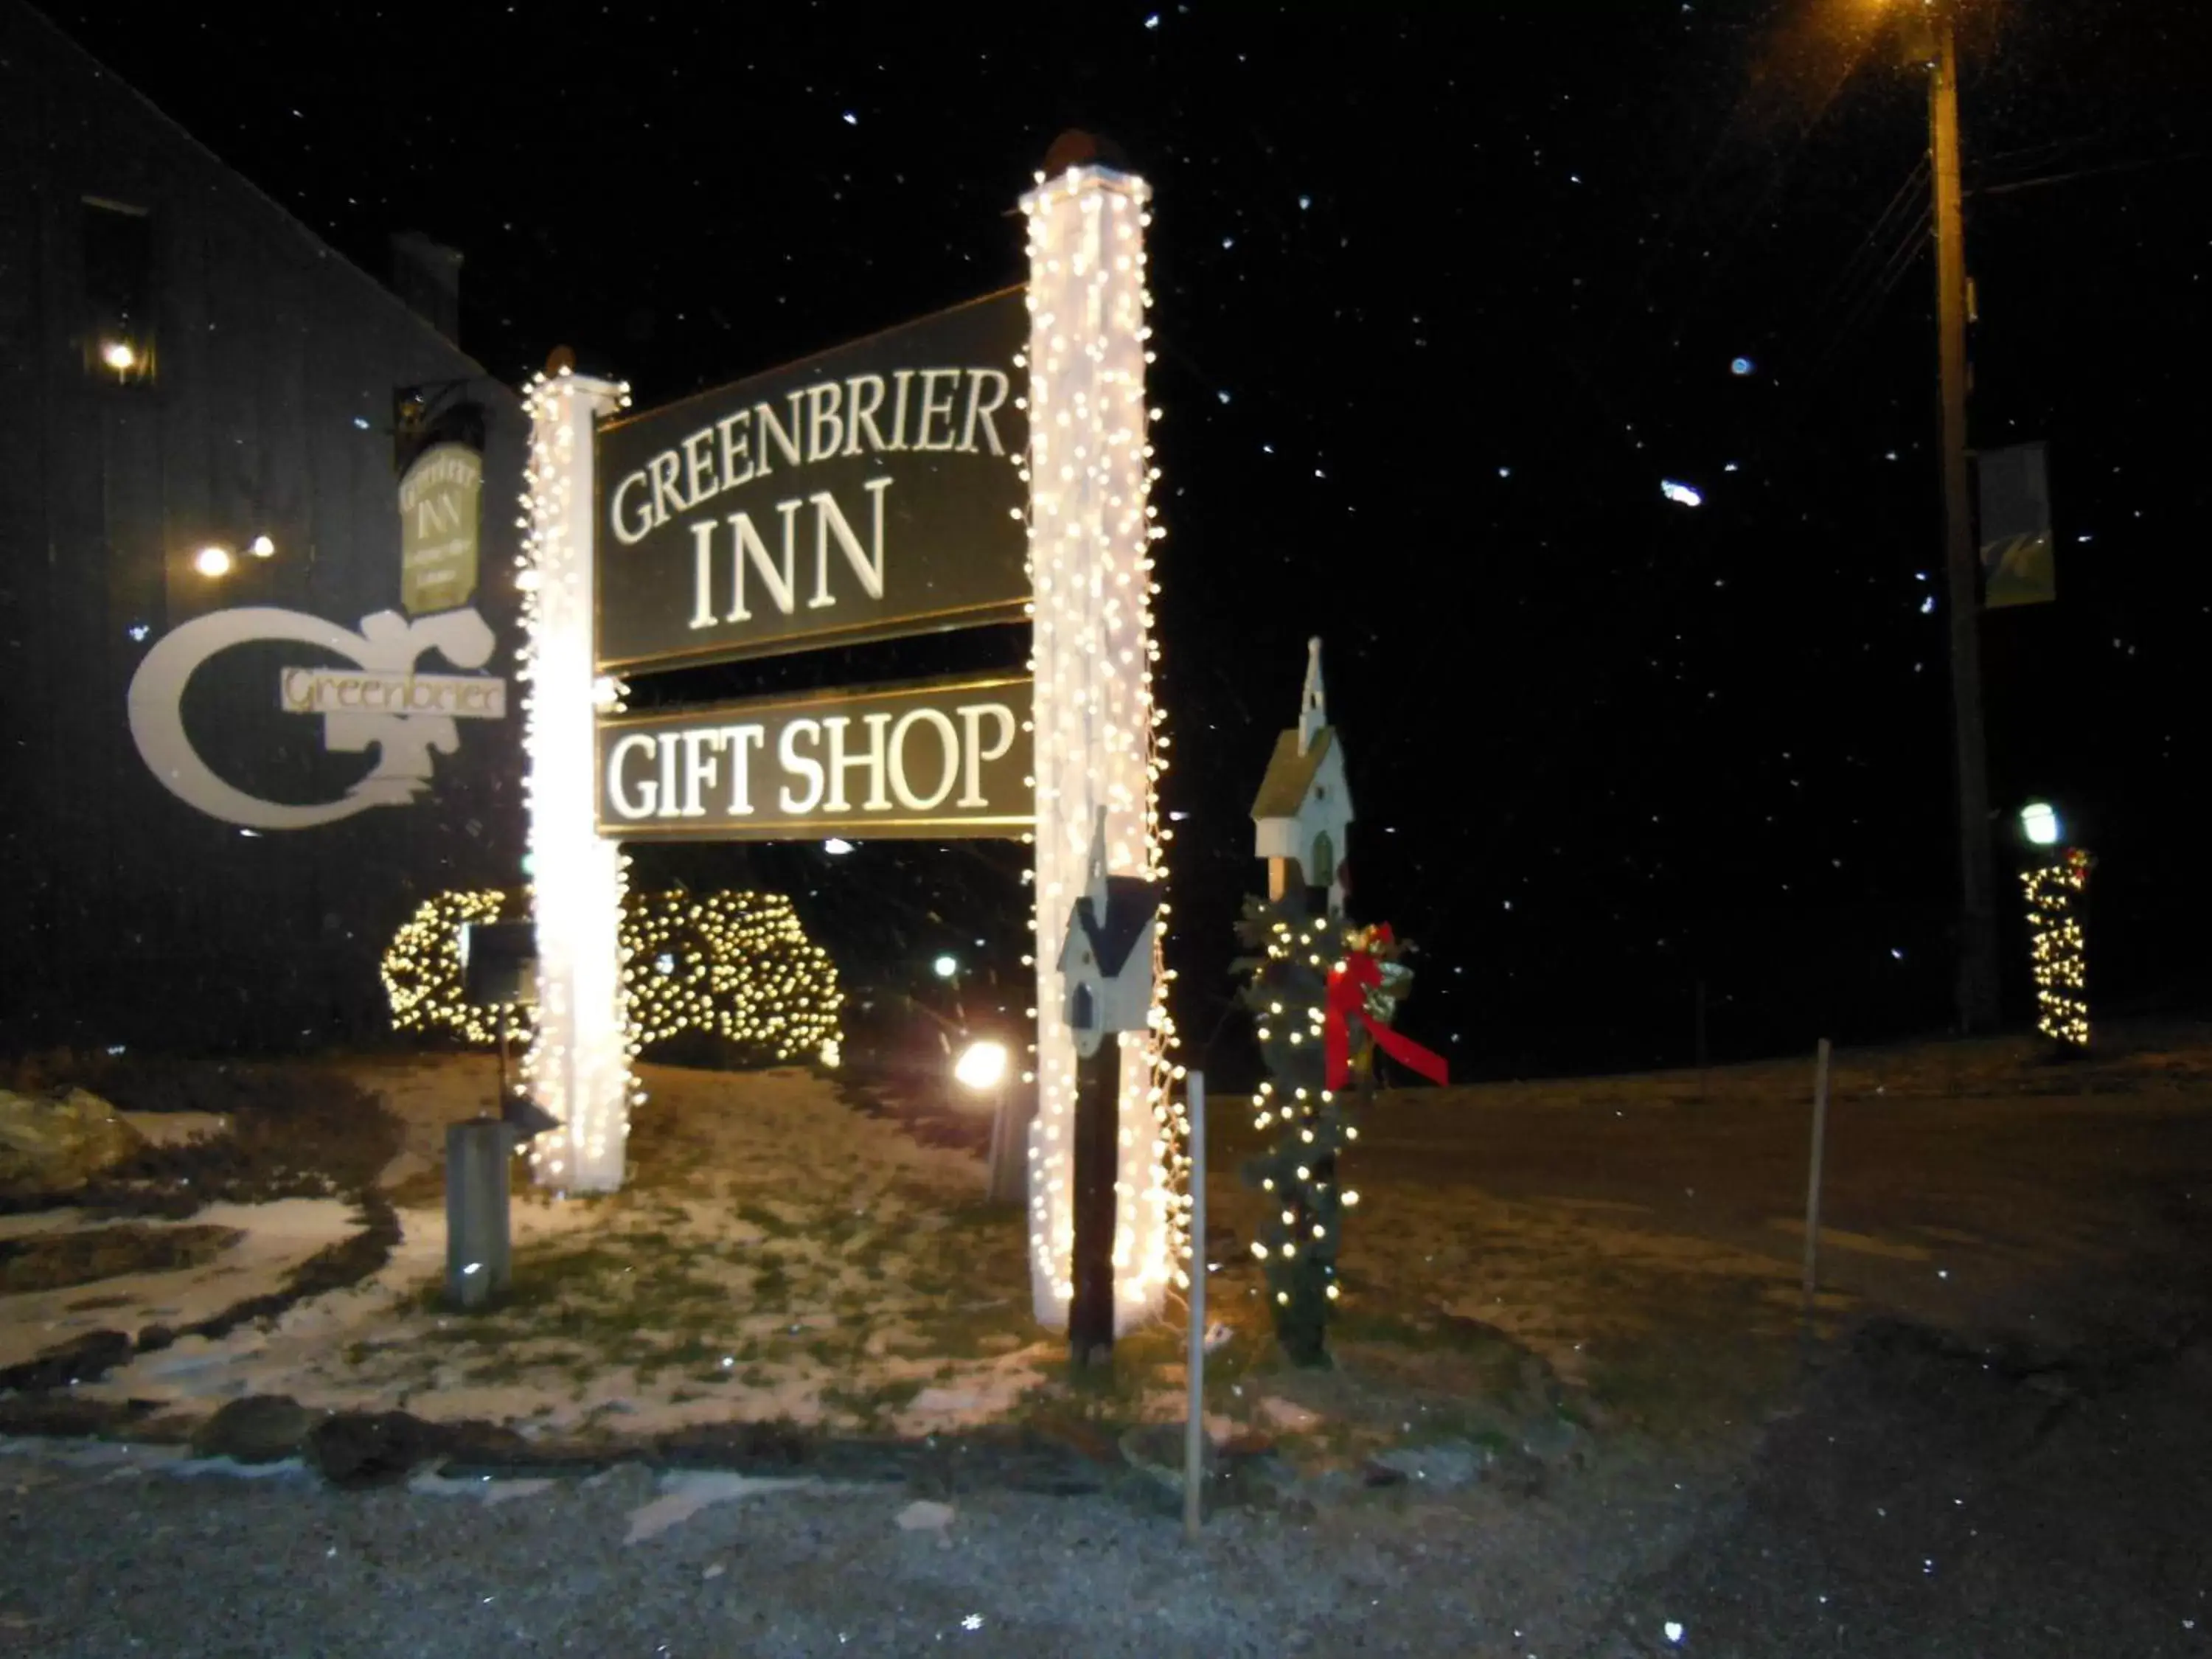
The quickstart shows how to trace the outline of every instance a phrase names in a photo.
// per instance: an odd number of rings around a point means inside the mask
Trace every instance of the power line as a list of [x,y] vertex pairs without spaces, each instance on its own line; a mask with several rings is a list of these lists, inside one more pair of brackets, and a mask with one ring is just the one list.
[[2008,194],[2040,186],[2183,162],[2203,158],[2208,151],[2196,150],[2175,155],[2144,158],[2116,162],[1996,185],[1984,186],[1966,192],[1970,198],[1977,199]]

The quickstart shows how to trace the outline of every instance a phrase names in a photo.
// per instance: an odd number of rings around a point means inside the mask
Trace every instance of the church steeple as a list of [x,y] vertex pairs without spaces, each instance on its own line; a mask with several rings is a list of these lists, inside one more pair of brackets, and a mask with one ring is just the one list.
[[1309,640],[1309,659],[1297,725],[1297,751],[1302,757],[1309,752],[1315,736],[1328,725],[1321,659],[1322,640],[1317,635]]

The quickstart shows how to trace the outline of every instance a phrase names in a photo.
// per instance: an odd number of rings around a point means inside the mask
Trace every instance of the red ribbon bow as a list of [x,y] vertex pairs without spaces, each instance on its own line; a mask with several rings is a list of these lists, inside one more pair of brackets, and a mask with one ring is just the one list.
[[[1435,1084],[1448,1084],[1448,1066],[1445,1059],[1389,1028],[1368,1018],[1365,1010],[1366,992],[1382,984],[1381,968],[1374,955],[1355,951],[1329,971],[1325,1006],[1324,1046],[1327,1087],[1334,1091],[1344,1088],[1351,1079],[1351,1024],[1355,1019],[1365,1026],[1376,1045],[1392,1058]],[[1377,930],[1378,938],[1387,942],[1390,937],[1387,926]]]

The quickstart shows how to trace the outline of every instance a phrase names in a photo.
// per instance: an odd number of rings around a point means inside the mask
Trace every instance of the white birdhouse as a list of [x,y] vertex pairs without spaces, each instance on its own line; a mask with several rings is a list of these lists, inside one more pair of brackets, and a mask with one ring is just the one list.
[[1153,994],[1152,968],[1160,887],[1135,877],[1107,875],[1104,835],[1105,812],[1097,815],[1086,890],[1073,903],[1058,963],[1065,991],[1065,1016],[1082,1057],[1096,1054],[1107,1032],[1145,1030],[1149,1023]]
[[1321,640],[1309,641],[1309,662],[1297,727],[1281,733],[1250,813],[1255,824],[1255,855],[1269,860],[1269,899],[1279,902],[1292,887],[1326,887],[1328,914],[1342,914],[1348,879],[1347,836],[1355,814],[1346,780],[1342,749],[1327,720],[1321,665]]

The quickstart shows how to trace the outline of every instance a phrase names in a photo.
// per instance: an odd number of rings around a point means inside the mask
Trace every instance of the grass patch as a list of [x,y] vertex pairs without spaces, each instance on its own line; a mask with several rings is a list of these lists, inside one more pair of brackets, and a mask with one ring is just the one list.
[[0,1240],[0,1294],[16,1294],[61,1289],[128,1275],[182,1270],[210,1263],[246,1237],[236,1230],[209,1225],[157,1227],[123,1222],[108,1226]]
[[847,1389],[835,1384],[822,1389],[820,1399],[825,1410],[854,1423],[863,1432],[885,1432],[896,1413],[909,1407],[923,1389],[921,1381],[902,1378],[866,1389]]

